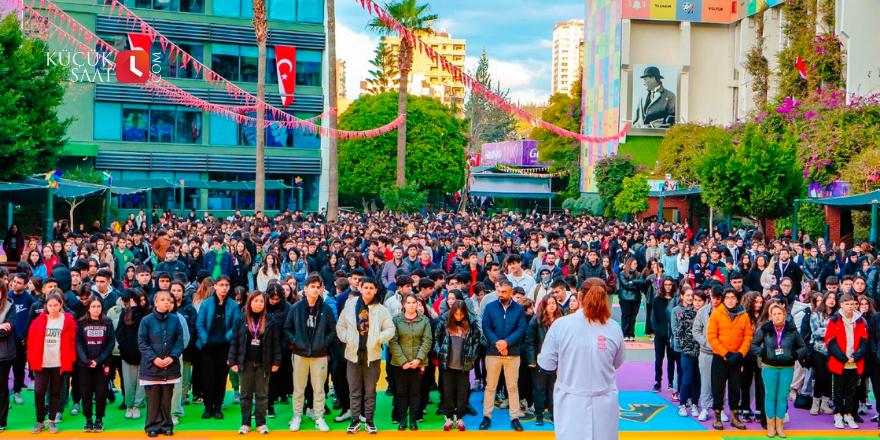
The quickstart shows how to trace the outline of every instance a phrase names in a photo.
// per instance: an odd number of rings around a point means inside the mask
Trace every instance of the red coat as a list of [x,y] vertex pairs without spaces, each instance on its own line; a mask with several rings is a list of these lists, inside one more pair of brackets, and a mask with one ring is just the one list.
[[[27,341],[27,360],[30,370],[35,371],[41,370],[42,368],[46,330],[48,319],[48,314],[44,312],[39,315],[31,324],[29,329]],[[76,333],[76,328],[75,318],[67,313],[63,313],[64,319],[61,337],[61,372],[72,372],[76,357],[75,343]]]
[[[825,342],[828,349],[828,369],[833,373],[842,375],[847,358],[846,353],[847,341],[845,327],[840,313],[834,315],[830,318],[826,329]],[[868,337],[866,320],[860,316],[854,323],[853,334],[854,338],[853,345],[853,352],[852,356],[856,362],[858,373],[861,375],[864,371],[864,359],[868,351]]]

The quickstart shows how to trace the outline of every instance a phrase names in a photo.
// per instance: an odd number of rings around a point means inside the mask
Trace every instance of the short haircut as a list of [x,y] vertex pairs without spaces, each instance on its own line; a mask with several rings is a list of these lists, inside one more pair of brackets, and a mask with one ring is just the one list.
[[495,261],[490,261],[492,262],[486,263],[485,267],[486,271],[488,271],[493,269],[496,267],[500,267],[500,265],[499,263]]
[[412,278],[408,275],[403,274],[405,275],[398,275],[395,280],[395,284],[396,284],[398,289],[403,286],[409,286],[413,285],[414,282]]
[[424,278],[428,277],[428,274],[422,269],[411,270],[410,275],[411,277],[415,277]]
[[434,287],[434,280],[433,282],[430,278],[424,277],[419,279],[418,288],[419,290],[428,289],[433,289]]
[[510,254],[505,258],[505,262],[506,264],[515,263],[520,263],[523,261],[521,256],[518,254]]
[[107,269],[101,269],[96,272],[95,277],[96,279],[100,277],[107,279],[112,279],[112,273]]
[[304,286],[307,286],[316,283],[320,286],[324,286],[324,281],[322,276],[315,272],[311,272],[308,276],[305,281]]
[[495,283],[497,288],[495,289],[499,289],[502,287],[508,287],[512,289],[513,288],[513,284],[508,280],[501,280]]
[[552,289],[556,288],[560,288],[567,289],[567,284],[564,280],[560,279],[555,279],[557,280],[552,281],[549,287]]
[[136,274],[145,273],[151,273],[151,271],[149,267],[145,265],[139,265],[136,270]]
[[355,276],[356,275],[361,277],[366,278],[366,275],[363,269],[361,268],[354,268],[356,269],[352,270],[351,276]]
[[371,284],[375,287],[373,288],[378,288],[378,283],[372,278],[366,277],[361,280],[361,284],[360,282],[361,287],[365,284]]

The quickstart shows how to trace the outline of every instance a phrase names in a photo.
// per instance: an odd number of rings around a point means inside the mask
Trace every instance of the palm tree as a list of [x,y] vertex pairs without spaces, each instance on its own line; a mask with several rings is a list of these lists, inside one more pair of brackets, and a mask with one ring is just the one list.
[[[398,22],[415,34],[429,34],[433,33],[432,23],[439,18],[436,14],[425,14],[430,9],[428,4],[418,5],[415,0],[399,0],[386,5],[386,11]],[[407,97],[408,75],[412,67],[414,53],[414,49],[407,39],[401,37],[397,51],[398,69],[400,74],[399,89],[399,114],[407,114]],[[406,186],[405,172],[406,168],[406,119],[398,128],[397,153],[397,171],[396,184],[400,189]],[[375,18],[368,23],[368,28],[381,36],[389,36],[395,33],[395,30],[384,23],[379,18]]]
[[264,127],[265,109],[260,102],[264,102],[266,85],[266,44],[268,37],[268,28],[266,6],[266,0],[253,0],[253,21],[258,49],[257,119],[256,126],[256,171],[255,194],[255,211],[264,211],[265,207],[265,138],[266,132]]
[[[335,0],[327,0],[327,44],[328,64],[330,69],[329,92],[329,106],[336,109],[338,95],[337,84],[336,47],[335,49],[336,35],[335,8]],[[327,219],[329,221],[335,221],[338,216],[338,148],[337,139],[331,135],[329,142],[328,160],[329,176],[329,186]],[[337,129],[337,114],[332,112],[329,116],[329,129]]]

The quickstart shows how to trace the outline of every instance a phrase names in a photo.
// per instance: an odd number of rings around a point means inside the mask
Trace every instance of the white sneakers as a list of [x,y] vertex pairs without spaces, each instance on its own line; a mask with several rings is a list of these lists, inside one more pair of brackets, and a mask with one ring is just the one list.
[[851,429],[858,429],[859,425],[855,422],[853,417],[851,415],[847,415],[843,417],[843,419],[844,423]]
[[292,432],[296,432],[300,430],[301,425],[302,421],[301,417],[294,417],[291,421],[289,430]]
[[835,413],[834,412],[830,405],[830,399],[828,398],[822,398],[820,407],[821,411],[822,412],[827,415],[831,415]]
[[678,411],[678,415],[682,417],[687,417],[688,415],[687,407],[684,405],[680,405]]
[[708,420],[708,413],[707,409],[703,409],[699,414],[698,419],[699,421],[704,422]]
[[250,431],[250,426],[246,425],[242,425],[238,431],[239,434],[241,435],[245,435],[249,433]]
[[327,424],[324,420],[323,418],[318,418],[315,422],[315,426],[318,431],[323,432],[329,432],[330,430],[329,426]]
[[820,408],[820,400],[822,400],[818,398],[814,398],[809,412],[811,415],[816,416],[819,414]]
[[834,416],[834,421],[833,423],[835,428],[839,429],[843,429],[844,427],[843,417],[841,415],[837,414],[835,415]]
[[132,415],[131,419],[139,419],[141,418],[141,414],[140,413],[139,408],[135,407],[136,408],[132,408]]
[[693,417],[697,417],[699,413],[699,409],[698,409],[697,405],[691,405],[691,416]]
[[125,418],[128,419],[132,419],[133,415],[133,408],[128,408],[126,409]]

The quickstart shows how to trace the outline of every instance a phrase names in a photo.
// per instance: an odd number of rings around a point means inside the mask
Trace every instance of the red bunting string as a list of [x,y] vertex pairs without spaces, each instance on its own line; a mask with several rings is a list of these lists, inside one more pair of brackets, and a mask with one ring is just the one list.
[[[151,73],[151,80],[140,86],[149,92],[163,95],[170,101],[175,103],[207,112],[222,115],[232,119],[241,124],[246,123],[256,124],[256,118],[245,116],[232,108],[207,102],[187,92]],[[312,133],[318,133],[326,137],[333,137],[344,140],[369,138],[376,137],[394,130],[402,124],[405,119],[405,115],[400,115],[392,122],[384,126],[369,130],[359,131],[332,130],[326,127],[321,127],[311,122],[324,115],[320,115],[309,120],[263,121],[263,127],[276,126],[283,126],[308,130]],[[57,32],[58,42],[66,42],[85,52],[97,52],[91,45],[85,45],[61,26],[52,22],[48,17],[42,15],[30,7],[22,0],[11,0],[14,6],[19,7],[36,22],[44,26],[54,28]],[[94,39],[96,45],[104,52],[108,52],[115,56],[118,51],[80,24],[79,29],[84,33],[87,39]],[[77,23],[74,19],[56,7],[50,1],[46,0],[50,8],[62,15],[62,23]],[[98,54],[105,60],[109,69],[115,68],[115,64],[102,54]],[[286,114],[273,108],[269,108],[273,114]],[[210,73],[219,78],[214,72]]]
[[401,40],[406,39],[413,43],[417,41],[423,44],[427,55],[445,71],[453,75],[453,77],[463,82],[469,89],[488,100],[494,106],[517,116],[535,126],[543,128],[561,136],[576,139],[583,142],[596,143],[604,143],[619,140],[625,136],[630,126],[627,122],[620,132],[612,136],[600,137],[587,136],[558,127],[529,114],[524,110],[511,104],[475,80],[460,69],[453,65],[444,57],[422,41],[418,36],[398,22],[379,5],[372,0],[356,0],[367,13],[375,16],[387,26],[395,30],[399,35]]

